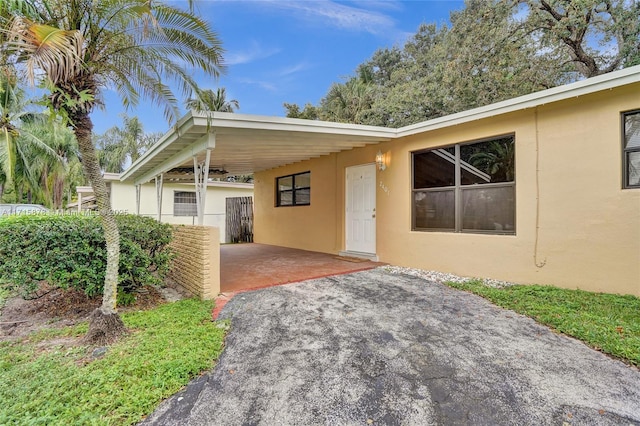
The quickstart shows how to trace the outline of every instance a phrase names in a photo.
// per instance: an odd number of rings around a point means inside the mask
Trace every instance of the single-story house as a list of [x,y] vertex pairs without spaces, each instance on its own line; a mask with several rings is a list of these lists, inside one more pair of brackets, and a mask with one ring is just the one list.
[[[162,208],[158,209],[156,186],[152,182],[139,186],[140,194],[136,193],[136,186],[120,180],[120,175],[116,173],[104,173],[104,178],[110,195],[111,205],[114,212],[127,213],[132,213],[155,218],[164,223],[192,225],[198,221],[197,209],[196,190],[192,179],[182,179],[177,183],[173,183],[170,176],[166,177],[160,195]],[[230,235],[226,234],[227,224],[227,209],[232,208],[236,200],[247,203],[246,216],[250,226],[252,221],[252,201],[254,185],[250,183],[245,183],[221,181],[209,181],[207,185],[207,194],[203,216],[203,224],[220,228],[220,243],[230,242]],[[68,210],[72,209],[79,211],[96,209],[93,189],[89,186],[78,186],[76,190],[78,197],[78,201],[67,206]]]
[[535,283],[640,296],[640,65],[589,79],[397,129],[294,119],[211,112],[208,116],[191,112],[119,177],[127,184],[143,185],[154,179],[161,188],[162,176],[190,168],[200,182],[217,173],[254,173],[254,242],[325,252],[367,257],[398,265],[525,283]]

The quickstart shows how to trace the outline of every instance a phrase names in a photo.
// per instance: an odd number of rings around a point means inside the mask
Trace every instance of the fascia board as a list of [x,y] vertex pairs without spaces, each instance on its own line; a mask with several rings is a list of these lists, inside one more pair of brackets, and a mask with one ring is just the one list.
[[133,180],[135,185],[147,183],[155,177],[183,163],[204,151],[215,147],[215,134],[205,134],[194,142],[187,146],[177,153],[152,168],[141,176]]

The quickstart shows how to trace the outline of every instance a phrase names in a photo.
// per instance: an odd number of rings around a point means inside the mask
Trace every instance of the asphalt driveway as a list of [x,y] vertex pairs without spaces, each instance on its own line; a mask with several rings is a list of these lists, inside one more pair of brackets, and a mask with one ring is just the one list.
[[590,349],[576,340],[559,335],[527,318],[494,306],[479,297],[407,275],[394,275],[379,269],[319,279],[240,294],[227,304],[220,315],[233,321],[223,354],[213,371],[190,384],[185,391],[171,398],[143,423],[157,425],[457,425],[640,425],[640,371]]

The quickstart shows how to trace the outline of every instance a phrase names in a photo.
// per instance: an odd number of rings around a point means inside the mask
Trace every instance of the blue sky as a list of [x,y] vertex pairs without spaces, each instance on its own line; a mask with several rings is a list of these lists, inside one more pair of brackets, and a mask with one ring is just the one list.
[[[353,74],[357,66],[368,59],[379,48],[401,46],[415,32],[421,23],[448,23],[449,11],[462,9],[465,2],[454,0],[420,0],[410,1],[376,0],[332,1],[300,0],[293,1],[277,0],[210,0],[196,2],[197,11],[210,22],[219,35],[225,49],[224,59],[228,67],[226,73],[218,80],[203,76],[198,79],[202,88],[226,87],[228,99],[237,99],[241,105],[237,113],[282,116],[286,114],[282,103],[317,104],[333,82],[340,81]],[[114,93],[105,91],[106,110],[93,113],[96,134],[101,133],[110,127],[121,124],[120,114],[124,111]],[[169,127],[160,109],[143,100],[138,108],[128,110],[127,114],[141,117],[146,132],[165,132]],[[181,6],[188,7],[185,0]]]

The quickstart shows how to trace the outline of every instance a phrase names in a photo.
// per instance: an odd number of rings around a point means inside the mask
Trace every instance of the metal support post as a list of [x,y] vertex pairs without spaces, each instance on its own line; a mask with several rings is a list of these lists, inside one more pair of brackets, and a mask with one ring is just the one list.
[[161,222],[162,212],[162,204],[163,182],[163,174],[161,174],[155,177],[156,192],[157,200],[157,219],[160,223]]

